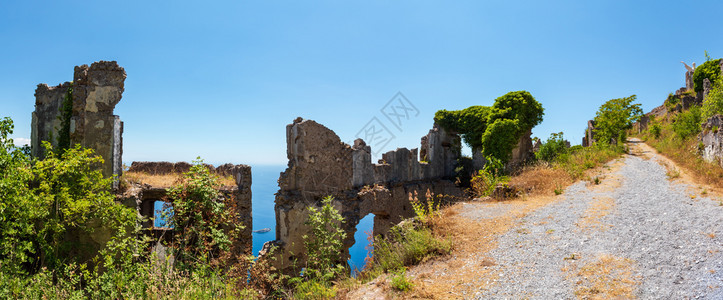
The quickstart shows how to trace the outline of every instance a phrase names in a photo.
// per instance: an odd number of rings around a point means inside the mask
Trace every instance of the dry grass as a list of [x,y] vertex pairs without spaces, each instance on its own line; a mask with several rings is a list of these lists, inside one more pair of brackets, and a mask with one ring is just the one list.
[[666,126],[662,126],[663,130],[659,139],[654,138],[653,136],[645,134],[641,136],[644,140],[658,152],[674,162],[679,166],[689,171],[688,173],[694,178],[695,182],[719,187],[723,185],[723,168],[717,164],[705,162],[698,153],[698,143],[697,138],[693,137],[682,141]]
[[527,192],[530,195],[554,195],[555,189],[566,186],[572,183],[573,179],[568,173],[561,169],[552,167],[548,164],[540,164],[524,168],[518,175],[511,178],[509,184],[520,190]]
[[[153,175],[142,172],[124,172],[122,176],[122,180],[125,180],[130,183],[143,184],[147,184],[153,187],[164,188],[169,188],[174,186],[178,184],[183,175],[176,173],[157,175]],[[226,177],[218,177],[219,183],[225,186],[235,186],[236,184],[234,179],[230,176]]]
[[595,260],[579,268],[576,274],[577,278],[575,295],[580,299],[631,299],[635,298],[635,291],[640,282],[639,278],[633,275],[634,269],[634,263],[631,259],[615,257],[610,255],[604,254],[599,257]]

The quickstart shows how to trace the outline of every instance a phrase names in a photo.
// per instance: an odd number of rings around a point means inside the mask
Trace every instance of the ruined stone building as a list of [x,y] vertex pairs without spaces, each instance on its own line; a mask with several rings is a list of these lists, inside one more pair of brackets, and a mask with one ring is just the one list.
[[464,193],[449,180],[454,177],[456,161],[460,154],[460,137],[435,126],[423,140],[422,156],[427,160],[420,163],[417,149],[400,148],[383,154],[379,163],[371,163],[371,148],[360,138],[351,145],[343,143],[333,131],[314,121],[298,118],[286,127],[288,167],[279,178],[279,191],[276,197],[276,241],[272,243],[280,247],[283,268],[288,269],[291,261],[303,262],[305,249],[302,237],[308,230],[305,224],[308,214],[307,207],[320,205],[320,199],[326,196],[334,196],[333,204],[341,213],[345,220],[343,227],[347,233],[344,257],[348,258],[348,248],[354,244],[354,232],[359,221],[368,214],[374,214],[374,235],[386,234],[390,227],[407,218],[415,216],[409,200],[410,193],[416,192],[420,200],[424,201],[427,189],[435,195],[434,201],[442,201],[447,197],[459,197]]
[[50,87],[46,84],[39,84],[35,92],[35,110],[32,114],[31,135],[31,147],[32,155],[36,157],[42,157],[44,151],[41,145],[41,141],[47,141],[57,148],[65,140],[69,146],[79,144],[84,147],[94,149],[96,154],[100,155],[104,161],[102,171],[105,176],[120,175],[122,171],[122,140],[123,124],[118,116],[113,114],[113,110],[122,97],[126,75],[125,70],[114,61],[99,61],[90,65],[75,66],[73,81]]
[[[250,166],[241,164],[225,164],[217,167],[206,165],[211,174],[221,177],[233,177],[234,185],[221,187],[219,191],[223,199],[229,198],[234,200],[233,208],[238,217],[235,221],[245,226],[239,233],[240,239],[230,246],[236,253],[251,254],[252,250],[252,195],[251,191],[252,177]],[[157,239],[164,238],[163,240],[158,240],[154,247],[155,252],[162,256],[166,253],[165,249],[172,237],[172,229],[163,227],[156,227],[152,219],[155,215],[154,209],[156,201],[167,202],[168,188],[148,185],[149,184],[134,184],[125,191],[118,199],[125,205],[136,209],[139,216],[146,220],[140,225],[151,235]],[[129,173],[142,173],[155,176],[174,174],[179,175],[189,171],[192,165],[186,162],[133,162],[128,170]]]

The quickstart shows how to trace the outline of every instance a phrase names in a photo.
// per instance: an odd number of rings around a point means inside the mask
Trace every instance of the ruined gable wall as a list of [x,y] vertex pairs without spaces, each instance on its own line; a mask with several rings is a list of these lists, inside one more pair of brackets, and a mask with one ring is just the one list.
[[288,270],[292,261],[303,265],[305,251],[302,237],[309,231],[305,223],[308,216],[308,207],[319,206],[322,198],[329,195],[334,197],[333,204],[346,220],[343,226],[348,238],[344,241],[346,249],[342,257],[348,257],[348,250],[355,242],[353,236],[359,221],[368,214],[374,214],[374,234],[385,234],[389,228],[404,219],[415,215],[409,201],[409,194],[416,192],[418,198],[423,200],[428,189],[436,195],[448,194],[459,197],[463,192],[450,181],[443,178],[453,178],[455,165],[460,151],[460,138],[455,134],[449,134],[436,127],[424,138],[423,151],[428,156],[426,162],[420,162],[417,157],[417,149],[400,148],[383,154],[378,165],[371,162],[371,148],[361,139],[356,140],[353,146],[343,143],[333,131],[314,121],[298,118],[287,126],[287,144],[288,168],[281,175],[279,181],[280,189],[276,197],[276,244],[280,247],[281,267]]

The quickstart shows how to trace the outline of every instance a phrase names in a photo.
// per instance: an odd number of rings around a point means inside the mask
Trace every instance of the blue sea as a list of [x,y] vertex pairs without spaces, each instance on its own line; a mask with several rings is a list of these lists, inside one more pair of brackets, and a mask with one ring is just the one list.
[[[278,185],[277,181],[281,172],[285,170],[286,166],[282,165],[257,165],[252,167],[252,206],[253,226],[252,230],[261,230],[267,228],[271,230],[265,232],[253,233],[253,246],[252,250],[254,255],[258,255],[264,243],[275,239],[275,215],[274,208],[275,194],[278,190]],[[355,238],[356,243],[350,248],[350,257],[348,263],[352,270],[358,269],[361,270],[364,266],[365,258],[370,254],[370,242],[368,238],[373,228],[373,215],[370,214],[361,220],[357,227]],[[158,213],[163,207],[163,202],[157,201],[154,208]],[[155,220],[155,226],[162,227],[165,222],[157,217]]]

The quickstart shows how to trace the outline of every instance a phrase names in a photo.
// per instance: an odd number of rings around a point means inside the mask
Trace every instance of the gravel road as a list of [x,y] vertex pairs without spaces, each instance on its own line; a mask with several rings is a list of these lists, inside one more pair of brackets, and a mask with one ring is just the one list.
[[567,188],[562,200],[541,208],[522,218],[515,228],[499,237],[497,248],[486,255],[494,259],[496,265],[485,267],[494,269],[496,279],[476,294],[477,299],[499,298],[566,299],[595,295],[600,287],[621,291],[624,298],[632,296],[644,299],[723,299],[723,208],[719,199],[696,186],[687,184],[680,180],[670,180],[666,175],[666,168],[659,163],[661,159],[657,154],[647,153],[648,157],[627,155],[611,165],[611,170],[598,185],[579,182]]

